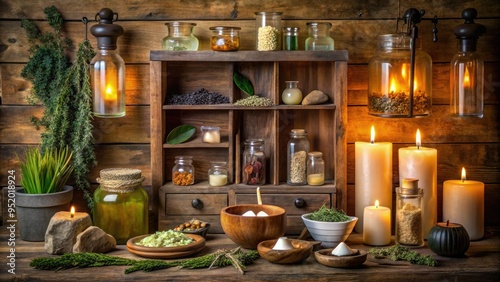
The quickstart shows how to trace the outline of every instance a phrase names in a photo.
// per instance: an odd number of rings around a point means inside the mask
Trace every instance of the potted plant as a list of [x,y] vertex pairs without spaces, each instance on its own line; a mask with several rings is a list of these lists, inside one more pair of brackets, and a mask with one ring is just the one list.
[[344,242],[351,233],[358,219],[357,217],[346,215],[343,211],[333,208],[329,209],[324,204],[320,209],[311,213],[301,215],[303,221],[314,240],[322,242],[322,246],[326,248],[335,248],[340,242]]
[[21,239],[27,241],[44,241],[46,230],[52,217],[56,212],[65,210],[68,211],[70,203],[73,197],[73,187],[65,185],[73,171],[72,154],[69,149],[66,147],[62,149],[47,149],[43,152],[38,148],[30,148],[25,153],[25,160],[20,160],[22,178],[20,183],[23,188],[16,189],[16,212]]

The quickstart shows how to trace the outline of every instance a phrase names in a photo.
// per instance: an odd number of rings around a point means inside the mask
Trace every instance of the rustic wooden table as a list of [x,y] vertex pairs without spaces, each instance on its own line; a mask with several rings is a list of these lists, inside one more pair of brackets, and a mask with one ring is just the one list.
[[[500,281],[500,228],[488,228],[484,240],[472,242],[466,256],[462,258],[450,258],[435,256],[440,265],[435,267],[415,265],[400,261],[396,262],[384,259],[376,259],[370,255],[362,267],[353,269],[342,269],[332,268],[319,264],[312,254],[304,263],[297,265],[283,265],[273,264],[261,258],[247,268],[244,276],[231,266],[212,270],[202,269],[194,270],[173,268],[148,272],[136,272],[129,274],[124,274],[125,266],[114,266],[95,268],[62,270],[58,272],[32,269],[29,264],[32,259],[38,257],[51,257],[45,252],[44,243],[25,242],[19,239],[15,240],[15,275],[8,272],[9,267],[6,263],[7,258],[10,254],[10,248],[7,243],[9,236],[4,225],[0,235],[1,243],[0,252],[1,256],[0,281],[125,281],[129,280],[144,281],[194,281],[198,280],[205,281],[328,281],[358,280],[363,281],[464,281]],[[207,246],[198,255],[206,254],[222,248],[231,249],[237,247],[232,241],[223,235],[209,235],[207,237]],[[362,236],[353,233],[346,243],[353,248],[368,250],[369,246],[362,245]],[[108,254],[122,257],[141,259],[127,251],[125,246],[122,245]],[[423,254],[433,254],[426,246],[416,250]]]

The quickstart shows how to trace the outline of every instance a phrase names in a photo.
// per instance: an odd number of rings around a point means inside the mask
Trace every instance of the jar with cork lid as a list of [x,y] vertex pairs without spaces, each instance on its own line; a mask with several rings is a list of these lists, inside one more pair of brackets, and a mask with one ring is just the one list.
[[100,185],[96,190],[94,194],[93,224],[112,236],[116,239],[117,244],[125,244],[130,238],[148,233],[148,195],[141,183],[146,179],[142,175],[142,171],[137,169],[123,168],[112,168],[100,170],[100,177],[96,180]]
[[395,243],[409,247],[420,247],[424,245],[422,221],[422,205],[423,189],[418,187],[418,179],[414,178],[403,178],[401,186],[396,188],[396,193],[397,197],[396,202],[396,220]]

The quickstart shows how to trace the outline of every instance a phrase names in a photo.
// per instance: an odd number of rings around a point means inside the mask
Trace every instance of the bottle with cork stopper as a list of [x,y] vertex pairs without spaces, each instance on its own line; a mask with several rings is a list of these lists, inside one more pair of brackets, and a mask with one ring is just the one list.
[[403,178],[401,186],[396,188],[397,199],[396,200],[396,220],[395,243],[409,247],[419,247],[424,246],[422,222],[422,205],[423,189],[418,187],[418,179],[414,178]]

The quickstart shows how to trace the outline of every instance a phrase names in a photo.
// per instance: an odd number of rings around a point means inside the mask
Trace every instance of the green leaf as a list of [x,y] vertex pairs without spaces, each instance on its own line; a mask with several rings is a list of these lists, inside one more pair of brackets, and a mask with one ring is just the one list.
[[238,88],[247,94],[247,95],[252,96],[254,95],[254,89],[252,83],[247,78],[240,74],[236,72],[233,75],[233,79]]
[[190,138],[192,137],[196,130],[197,129],[193,126],[189,125],[180,125],[172,130],[168,135],[167,138],[167,143],[170,144],[178,144],[182,143],[186,141]]

